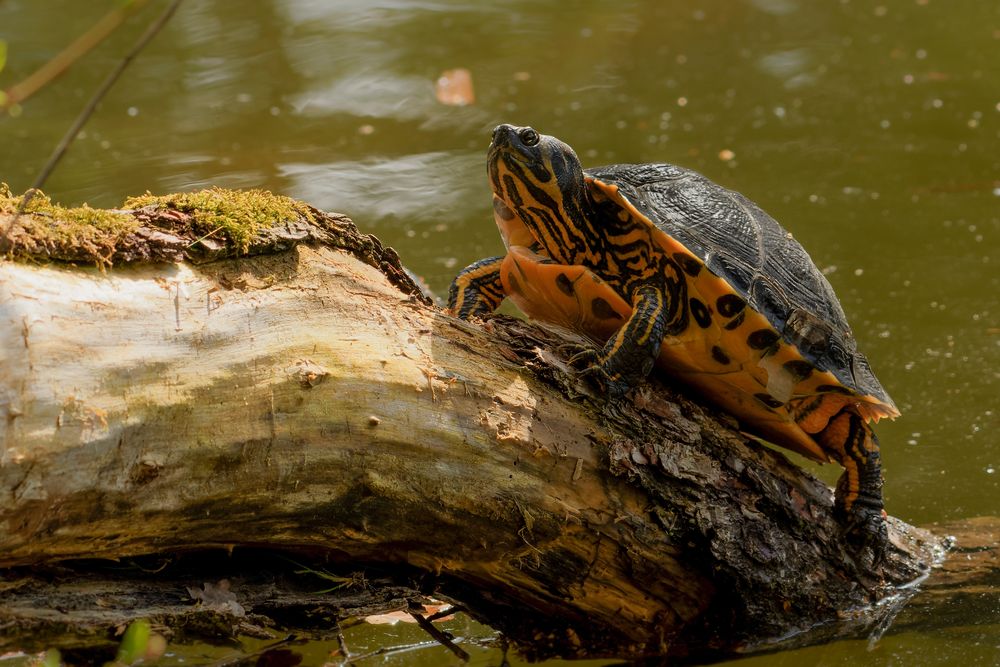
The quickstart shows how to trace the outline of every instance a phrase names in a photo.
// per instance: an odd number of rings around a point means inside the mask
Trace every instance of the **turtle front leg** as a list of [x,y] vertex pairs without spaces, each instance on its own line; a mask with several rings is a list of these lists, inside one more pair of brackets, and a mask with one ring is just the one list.
[[450,286],[448,301],[448,313],[467,321],[472,317],[480,317],[493,313],[505,297],[500,275],[500,268],[505,256],[500,255],[483,259],[468,266],[457,275]]
[[815,436],[817,441],[838,458],[845,470],[837,484],[835,503],[835,514],[844,527],[847,538],[855,550],[862,551],[867,548],[871,550],[871,567],[877,567],[883,559],[888,540],[882,491],[883,483],[878,441],[872,429],[858,413],[848,407],[842,410],[830,420],[825,428]]
[[621,396],[649,375],[656,361],[665,332],[667,320],[667,297],[663,290],[656,286],[648,285],[639,288],[633,296],[633,312],[627,321],[593,358],[593,364],[586,372],[598,374],[610,395]]

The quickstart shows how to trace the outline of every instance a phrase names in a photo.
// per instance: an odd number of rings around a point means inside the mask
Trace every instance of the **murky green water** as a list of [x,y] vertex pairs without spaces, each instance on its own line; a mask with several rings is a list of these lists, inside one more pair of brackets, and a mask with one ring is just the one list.
[[[244,2],[189,2],[114,89],[46,188],[59,201],[112,207],[129,193],[183,190],[212,185],[270,188],[349,215],[397,249],[406,263],[442,293],[458,267],[502,248],[491,218],[484,162],[489,129],[501,121],[530,125],[572,143],[587,166],[619,161],[668,161],[694,168],[754,199],[792,231],[827,272],[874,367],[905,415],[881,426],[888,510],[913,524],[1000,513],[1000,101],[1000,3],[971,0],[652,0],[625,2],[406,0],[255,0]],[[79,108],[154,13],[148,11],[25,106],[20,117],[0,119],[0,177],[16,191],[26,188]],[[0,85],[9,85],[52,56],[113,3],[8,0],[0,3],[0,37],[9,43],[9,61]],[[1000,657],[1000,609],[984,635],[909,634],[885,639],[873,653],[851,642],[787,655],[782,664],[955,664]],[[475,104],[456,108],[435,101],[434,82],[443,69],[469,68],[475,85]]]

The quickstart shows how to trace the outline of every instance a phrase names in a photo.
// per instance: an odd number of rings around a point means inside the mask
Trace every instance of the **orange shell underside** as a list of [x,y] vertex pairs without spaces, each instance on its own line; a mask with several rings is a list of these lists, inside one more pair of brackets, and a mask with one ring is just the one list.
[[[818,461],[830,461],[829,456],[810,435],[824,428],[828,419],[847,404],[868,421],[899,415],[893,406],[843,386],[831,373],[814,368],[794,346],[784,341],[765,316],[747,306],[737,313],[720,313],[720,299],[733,299],[736,294],[730,285],[707,269],[695,254],[650,223],[643,227],[653,243],[674,258],[680,254],[705,267],[694,276],[687,274],[687,298],[700,317],[689,317],[689,326],[678,335],[666,337],[661,346],[657,365],[672,376],[700,391],[710,400],[740,419],[755,434]],[[520,245],[510,244],[500,273],[506,295],[529,317],[578,331],[599,344],[611,339],[631,315],[633,309],[611,286],[585,267],[558,265]],[[600,184],[607,196],[614,198],[633,215],[641,215],[617,194],[617,187]],[[774,342],[762,349],[752,343],[762,339]],[[807,416],[803,416],[806,401],[811,405]]]

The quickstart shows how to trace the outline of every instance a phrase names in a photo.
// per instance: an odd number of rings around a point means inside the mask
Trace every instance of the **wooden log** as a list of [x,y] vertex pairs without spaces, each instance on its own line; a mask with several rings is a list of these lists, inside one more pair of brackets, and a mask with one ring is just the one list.
[[239,245],[199,241],[198,209],[159,199],[123,212],[136,220],[110,244],[96,243],[104,269],[37,263],[39,255],[79,261],[91,256],[65,242],[31,242],[36,217],[0,213],[15,258],[0,263],[0,493],[0,567],[21,566],[84,557],[116,558],[223,546],[310,550],[344,561],[388,564],[429,573],[441,594],[457,600],[533,656],[682,656],[696,661],[773,648],[775,638],[796,635],[798,644],[857,634],[857,626],[828,624],[848,612],[864,617],[873,604],[927,573],[942,553],[941,538],[890,518],[890,551],[882,569],[866,572],[847,554],[832,513],[832,490],[773,451],[740,434],[730,419],[654,379],[620,401],[607,401],[551,351],[562,337],[519,320],[498,317],[477,325],[456,321],[428,302],[404,273],[395,254],[345,219],[296,205],[263,222]]

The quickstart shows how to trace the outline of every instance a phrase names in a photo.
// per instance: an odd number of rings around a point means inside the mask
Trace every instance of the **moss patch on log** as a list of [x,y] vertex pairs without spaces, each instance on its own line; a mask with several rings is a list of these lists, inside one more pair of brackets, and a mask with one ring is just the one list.
[[194,242],[204,244],[206,240],[220,234],[241,253],[246,253],[252,244],[259,239],[260,231],[274,226],[275,222],[305,220],[315,224],[315,219],[309,207],[290,198],[259,189],[235,191],[215,187],[194,192],[156,196],[149,193],[126,199],[122,208],[134,210],[152,208],[162,210],[172,210],[190,214],[190,229],[200,237]]
[[362,233],[348,216],[324,212],[296,200],[260,189],[239,191],[217,188],[158,196],[148,193],[126,199],[120,209],[104,210],[84,206],[71,208],[53,204],[47,196],[37,191],[21,212],[24,196],[15,196],[6,184],[0,183],[0,259],[37,263],[60,262],[94,265],[104,270],[119,264],[126,264],[186,261],[196,263],[287,251],[298,244],[323,245],[346,252],[380,270],[399,290],[428,304],[433,301],[408,275],[394,250],[383,245],[375,236]]
[[290,223],[316,224],[316,219],[310,207],[293,199],[261,190],[238,191],[213,188],[193,192],[156,196],[149,193],[127,199],[119,209],[109,210],[95,209],[85,205],[73,208],[55,205],[48,196],[37,190],[24,206],[25,195],[13,195],[6,184],[0,184],[0,248],[13,259],[50,260],[91,263],[107,268],[117,261],[157,259],[156,254],[129,253],[128,249],[136,244],[135,236],[144,223],[151,223],[160,233],[146,233],[146,241],[153,237],[174,251],[199,246],[198,250],[229,256],[248,254],[253,246],[271,246],[271,230],[278,225]]
[[43,192],[37,191],[18,216],[25,195],[14,196],[5,182],[0,184],[0,230],[3,234],[0,246],[15,257],[78,260],[84,257],[99,265],[109,264],[120,241],[138,228],[140,222],[133,216],[121,211],[94,209],[86,205],[70,208],[54,204]]

